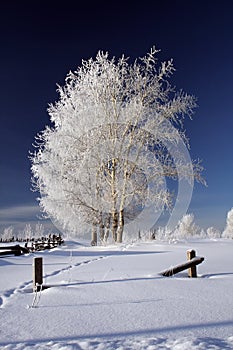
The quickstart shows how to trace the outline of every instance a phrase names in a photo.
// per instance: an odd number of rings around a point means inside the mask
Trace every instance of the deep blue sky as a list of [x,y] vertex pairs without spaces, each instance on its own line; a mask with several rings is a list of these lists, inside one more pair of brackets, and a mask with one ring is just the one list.
[[15,225],[19,221],[30,221],[37,220],[36,214],[38,207],[35,199],[37,195],[30,191],[30,163],[28,159],[28,152],[32,147],[34,136],[49,123],[47,112],[48,103],[57,100],[56,83],[63,85],[66,74],[80,65],[81,59],[95,56],[99,49],[109,52],[111,56],[119,56],[123,53],[134,59],[145,54],[153,44],[163,52],[158,56],[161,60],[173,58],[175,63],[176,71],[172,79],[174,84],[197,97],[199,106],[194,116],[194,120],[185,123],[191,146],[191,158],[202,158],[205,169],[204,175],[208,183],[208,187],[195,185],[193,196],[189,211],[194,213],[197,222],[204,227],[213,226],[224,228],[227,211],[233,206],[233,40],[233,2],[229,0],[196,0],[110,1],[88,2],[82,3],[78,1],[22,1],[13,0],[0,2],[0,74],[1,80],[0,91],[1,101],[0,116],[1,120],[0,137],[0,225]]

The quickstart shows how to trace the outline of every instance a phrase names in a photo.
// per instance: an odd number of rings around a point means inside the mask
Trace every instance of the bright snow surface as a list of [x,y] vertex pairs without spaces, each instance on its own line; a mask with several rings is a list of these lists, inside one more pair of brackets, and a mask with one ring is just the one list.
[[[198,240],[186,242],[179,242],[171,244],[155,241],[139,242],[101,247],[93,247],[68,240],[62,247],[51,250],[17,257],[0,257],[0,269],[1,273],[0,286],[0,349],[36,350],[41,349],[63,350],[70,349],[102,350],[117,349],[173,349],[178,350],[189,349],[233,349],[233,240]],[[206,257],[204,262],[198,266],[198,278],[187,278],[187,270],[172,277],[162,277],[159,272],[186,261],[186,251],[191,248],[195,249],[198,256]],[[34,257],[43,256],[44,284],[51,287],[36,295],[32,291],[32,266]]]

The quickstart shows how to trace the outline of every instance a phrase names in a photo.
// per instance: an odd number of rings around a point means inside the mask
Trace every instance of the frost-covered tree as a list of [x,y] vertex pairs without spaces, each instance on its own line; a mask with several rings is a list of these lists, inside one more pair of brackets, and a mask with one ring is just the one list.
[[33,236],[33,230],[31,224],[26,224],[23,230],[22,235],[22,239],[24,239],[24,240],[28,239],[30,240]]
[[[83,61],[81,66],[74,72],[68,73],[64,87],[58,87],[59,99],[56,103],[49,106],[48,111],[53,127],[48,127],[37,136],[36,143],[37,150],[31,157],[34,189],[42,193],[39,200],[42,210],[61,224],[63,228],[75,233],[81,227],[90,224],[93,228],[93,240],[96,244],[98,231],[101,239],[107,239],[110,231],[115,241],[121,242],[125,223],[135,219],[144,206],[154,203],[156,208],[167,207],[171,204],[171,194],[164,184],[164,178],[169,177],[174,179],[178,178],[177,163],[179,163],[179,177],[201,179],[200,173],[202,169],[199,162],[187,163],[180,153],[177,146],[181,139],[188,143],[182,128],[182,121],[185,115],[191,116],[196,105],[195,98],[181,91],[177,93],[168,80],[174,71],[172,60],[158,64],[156,57],[158,51],[153,48],[146,56],[132,63],[123,56],[118,59],[109,57],[108,53],[98,52],[96,58]],[[176,150],[175,160],[169,153],[168,144]]]
[[221,231],[213,227],[209,227],[208,229],[207,227],[207,237],[210,238],[220,238],[221,236]]
[[39,238],[43,237],[45,233],[45,229],[43,224],[39,223],[38,222],[35,226],[34,234],[34,238],[38,239]]
[[172,234],[171,233],[172,238],[180,238],[182,239],[190,237],[199,235],[200,234],[200,230],[199,226],[196,225],[194,219],[194,214],[185,214],[179,222],[176,228]]
[[3,232],[0,237],[2,240],[3,241],[9,241],[13,239],[13,232],[14,230],[12,226],[10,226],[6,228],[3,231]]
[[227,238],[232,238],[233,240],[233,208],[231,208],[231,210],[227,213],[226,226],[224,231],[223,232],[222,237]]

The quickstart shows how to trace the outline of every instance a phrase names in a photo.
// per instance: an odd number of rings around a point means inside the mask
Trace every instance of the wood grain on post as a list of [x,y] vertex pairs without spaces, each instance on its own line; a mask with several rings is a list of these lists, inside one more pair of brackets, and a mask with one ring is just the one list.
[[36,257],[35,259],[34,257],[33,272],[33,285],[34,289],[38,286],[36,285],[41,285],[42,287],[43,281],[43,261],[42,257]]
[[[188,276],[191,278],[196,278],[197,276],[197,272],[196,265],[192,265],[188,270]],[[187,253],[187,258],[189,261],[196,257],[196,253],[195,250],[188,250]]]

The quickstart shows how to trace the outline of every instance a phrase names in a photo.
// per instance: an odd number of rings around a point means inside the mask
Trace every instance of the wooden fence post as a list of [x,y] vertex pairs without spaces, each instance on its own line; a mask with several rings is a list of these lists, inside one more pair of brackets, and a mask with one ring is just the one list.
[[[197,276],[197,272],[196,265],[191,266],[188,270],[188,276],[192,278],[198,277]],[[196,253],[195,250],[191,250],[193,249],[187,251],[187,259],[190,260],[196,257]]]
[[42,286],[43,282],[43,258],[41,257],[36,257],[34,258],[33,269],[33,286],[34,290],[38,288],[37,287],[38,285]]

